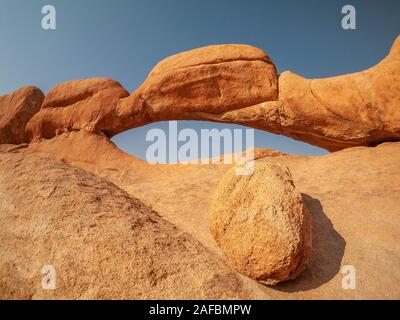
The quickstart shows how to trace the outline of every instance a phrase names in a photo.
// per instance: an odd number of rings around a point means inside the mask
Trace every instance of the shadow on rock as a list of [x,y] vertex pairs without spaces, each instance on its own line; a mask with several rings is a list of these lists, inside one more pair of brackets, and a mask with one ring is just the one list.
[[297,279],[284,282],[272,287],[277,290],[287,292],[292,292],[305,291],[317,288],[326,283],[334,277],[340,271],[341,263],[346,243],[344,239],[339,233],[335,231],[331,222],[324,212],[320,201],[306,194],[302,194],[303,199],[307,206],[313,219],[313,254],[309,266]]

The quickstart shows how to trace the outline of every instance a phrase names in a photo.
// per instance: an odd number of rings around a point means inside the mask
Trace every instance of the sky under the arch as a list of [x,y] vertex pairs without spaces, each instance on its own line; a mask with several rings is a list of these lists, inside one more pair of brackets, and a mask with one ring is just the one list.
[[[290,70],[306,77],[327,77],[362,70],[375,64],[386,55],[393,41],[400,32],[400,0],[352,0],[348,1],[308,0],[301,1],[291,0],[137,0],[28,0],[0,0],[0,38],[2,43],[0,53],[0,96],[25,85],[34,85],[46,92],[53,86],[63,81],[93,77],[108,77],[118,80],[127,90],[132,91],[141,84],[153,66],[163,58],[181,51],[212,44],[231,43],[251,44],[264,50],[271,56],[279,72]],[[324,154],[324,150],[284,137],[256,130],[256,147],[268,147],[287,152],[302,154]],[[149,128],[157,127],[167,129],[167,123],[156,123],[125,132],[113,138],[117,145],[124,150],[143,158],[148,144],[144,137]],[[41,8],[48,4],[55,6],[57,14],[57,30],[44,31],[41,26]],[[341,26],[341,8],[347,4],[354,5],[357,13],[357,30],[343,30]],[[179,128],[236,128],[239,126],[199,122],[179,122]]]

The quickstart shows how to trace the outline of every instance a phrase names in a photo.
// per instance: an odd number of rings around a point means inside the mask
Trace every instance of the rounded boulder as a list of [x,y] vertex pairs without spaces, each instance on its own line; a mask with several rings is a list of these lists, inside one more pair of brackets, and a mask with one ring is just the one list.
[[267,285],[274,285],[279,282],[296,278],[305,268],[312,253],[312,231],[310,215],[299,192],[295,187],[289,170],[268,162],[256,162],[252,175],[238,176],[235,169],[228,171],[221,180],[214,195],[210,211],[209,223],[211,232],[215,240],[234,269],[250,278]]

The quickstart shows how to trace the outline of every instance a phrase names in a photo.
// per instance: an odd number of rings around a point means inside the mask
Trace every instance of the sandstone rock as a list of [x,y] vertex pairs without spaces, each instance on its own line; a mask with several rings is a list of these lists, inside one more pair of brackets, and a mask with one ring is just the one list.
[[[106,299],[241,298],[250,298],[253,294],[247,291],[236,274],[217,257],[188,235],[180,231],[142,203],[114,185],[92,174],[57,161],[36,156],[0,152],[0,253],[0,299]],[[42,267],[51,264],[56,270],[56,290],[42,289]]]
[[312,252],[311,229],[311,222],[309,214],[300,194],[295,188],[289,171],[268,163],[256,162],[255,170],[251,176],[237,176],[235,170],[228,171],[221,180],[212,202],[210,212],[210,228],[214,238],[233,267],[241,273],[264,284],[273,285],[279,282],[296,278],[306,267]]
[[28,138],[25,133],[25,126],[35,113],[39,111],[41,105],[44,98],[43,94],[39,89],[32,86],[24,87],[8,95],[0,96],[0,144],[18,144],[28,142]]
[[130,95],[119,83],[113,80],[105,78],[93,78],[89,79],[71,81],[60,84],[51,89],[43,102],[42,109],[31,120],[27,126],[27,131],[32,137],[47,138],[52,138],[58,133],[68,131],[74,131],[83,129],[94,132],[101,131],[107,133],[109,128],[114,126],[113,123],[116,119],[115,108],[118,103],[119,99]]

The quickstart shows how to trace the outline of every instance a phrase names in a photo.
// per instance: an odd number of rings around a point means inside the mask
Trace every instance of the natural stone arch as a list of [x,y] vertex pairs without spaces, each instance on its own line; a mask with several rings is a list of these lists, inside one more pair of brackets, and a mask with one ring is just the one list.
[[61,132],[85,129],[94,132],[102,132],[110,137],[129,129],[162,120],[205,120],[240,124],[274,133],[281,134],[333,151],[359,145],[374,145],[384,141],[400,140],[400,37],[398,37],[388,56],[375,66],[362,72],[324,79],[306,79],[290,72],[284,72],[278,77],[274,64],[264,52],[254,47],[241,45],[223,45],[200,48],[169,57],[158,64],[151,72],[143,84],[131,95],[117,82],[109,79],[99,78],[67,82],[54,87],[46,97],[41,109],[27,125],[27,131],[32,138],[50,138]]

